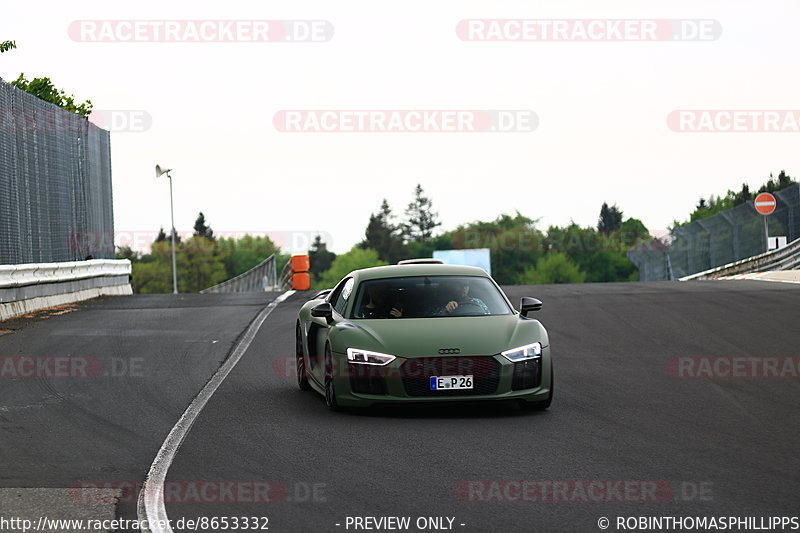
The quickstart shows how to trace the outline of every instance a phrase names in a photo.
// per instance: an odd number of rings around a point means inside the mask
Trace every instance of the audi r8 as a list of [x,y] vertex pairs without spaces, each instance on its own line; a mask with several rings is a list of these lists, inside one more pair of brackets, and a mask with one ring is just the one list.
[[503,400],[516,400],[525,409],[541,410],[550,407],[553,394],[553,369],[548,335],[542,324],[527,315],[541,308],[541,301],[524,296],[517,311],[498,285],[482,268],[439,264],[414,263],[361,269],[351,272],[330,291],[323,291],[302,306],[296,324],[296,361],[298,386],[304,390],[314,390],[323,395],[329,408],[368,406],[383,403]]

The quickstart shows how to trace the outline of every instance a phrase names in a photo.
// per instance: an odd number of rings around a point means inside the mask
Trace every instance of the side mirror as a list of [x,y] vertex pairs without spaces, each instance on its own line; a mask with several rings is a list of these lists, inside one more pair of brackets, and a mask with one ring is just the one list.
[[325,289],[316,293],[310,300],[323,299],[328,296],[327,295],[331,293],[333,289]]
[[314,317],[325,318],[326,322],[329,324],[333,322],[333,316],[332,318],[333,310],[331,304],[326,302],[314,306],[310,311],[311,316]]
[[542,306],[542,302],[537,299],[529,297],[522,297],[520,303],[520,311],[522,316],[527,317],[529,312],[537,311],[541,310]]

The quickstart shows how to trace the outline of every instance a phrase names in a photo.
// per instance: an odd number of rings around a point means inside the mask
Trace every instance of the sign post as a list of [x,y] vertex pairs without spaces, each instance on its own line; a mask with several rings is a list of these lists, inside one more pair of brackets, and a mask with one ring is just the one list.
[[767,216],[771,215],[776,209],[777,204],[776,199],[771,193],[764,192],[757,195],[754,202],[754,206],[757,212],[761,214],[763,223],[764,233],[765,252],[769,250],[769,240]]

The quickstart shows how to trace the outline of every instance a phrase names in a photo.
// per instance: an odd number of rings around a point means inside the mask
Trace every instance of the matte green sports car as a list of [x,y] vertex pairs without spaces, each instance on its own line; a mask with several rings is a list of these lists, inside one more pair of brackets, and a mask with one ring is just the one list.
[[298,385],[303,390],[313,389],[324,395],[330,409],[387,403],[496,400],[518,400],[525,409],[546,409],[551,403],[553,392],[553,371],[547,332],[539,321],[526,316],[542,307],[535,298],[521,298],[520,313],[515,310],[503,292],[490,276],[481,268],[436,264],[406,264],[370,268],[351,272],[333,289],[319,294],[301,308],[296,325],[296,350]]

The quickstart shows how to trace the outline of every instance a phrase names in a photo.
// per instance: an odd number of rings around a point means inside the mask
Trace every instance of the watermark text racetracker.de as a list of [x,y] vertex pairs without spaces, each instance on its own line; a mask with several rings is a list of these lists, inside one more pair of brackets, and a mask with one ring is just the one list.
[[569,41],[576,42],[629,41],[713,41],[719,38],[722,32],[722,25],[714,19],[464,19],[456,25],[456,35],[463,41],[539,41],[550,42]]
[[800,378],[800,357],[794,356],[765,356],[761,357],[745,356],[675,356],[667,359],[667,372],[670,376],[678,378],[734,379],[763,379],[775,378],[780,379],[791,378],[796,379]]
[[775,109],[769,110],[693,109],[695,110],[674,110],[667,117],[667,125],[672,131],[682,133],[800,133],[800,110],[779,110]]
[[533,110],[496,110],[412,109],[332,110],[280,110],[273,116],[273,125],[277,131],[291,133],[431,133],[533,132],[538,126],[539,118]]
[[[259,239],[266,237],[278,248],[289,250],[309,250],[317,236],[330,247],[334,241],[333,236],[329,232],[321,231],[295,230],[257,230],[214,230],[215,241],[202,242],[198,246],[206,246],[210,249],[216,247],[221,240],[236,241],[236,250],[241,251],[258,251],[262,244]],[[86,231],[72,232],[68,237],[68,246],[71,251],[80,252],[96,248],[123,248],[127,247],[136,250],[146,250],[159,238],[159,232],[151,230],[116,230],[114,231]],[[188,242],[193,236],[194,232],[190,230],[176,230],[176,237],[182,242]]]
[[88,120],[100,128],[116,133],[121,132],[143,132],[150,129],[153,121],[151,116],[146,110],[93,110],[89,115]]
[[[77,115],[70,120],[64,120],[63,110],[55,107],[51,108],[14,109],[0,107],[0,132],[4,132],[16,134],[25,133],[51,133],[63,135],[68,135],[74,133],[84,133],[88,126],[86,121],[80,119]],[[113,132],[144,132],[151,128],[153,120],[149,112],[142,110],[93,110],[88,117],[88,121],[100,128]]]
[[675,484],[665,480],[582,480],[578,479],[566,480],[531,480],[497,479],[495,480],[463,480],[456,487],[456,494],[459,500],[474,503],[501,503],[506,502],[529,503],[648,503],[681,500],[711,500],[712,483],[707,481],[699,482],[683,482]]
[[89,379],[105,377],[120,378],[145,378],[144,359],[140,357],[131,357],[127,358],[115,357],[104,359],[91,356],[0,356],[0,379]]
[[333,37],[334,31],[332,23],[326,20],[75,20],[68,26],[68,35],[73,41],[88,43],[274,43],[299,42],[327,42]]
[[[269,504],[286,502],[303,503],[323,503],[327,501],[326,484],[321,482],[296,481],[288,483],[275,480],[176,480],[165,482],[163,493],[145,496],[145,501],[149,497],[156,499],[163,497],[164,503],[185,504]],[[71,500],[78,504],[128,503],[133,504],[137,503],[142,487],[142,482],[119,480],[113,481],[85,480],[73,484],[69,491]]]

